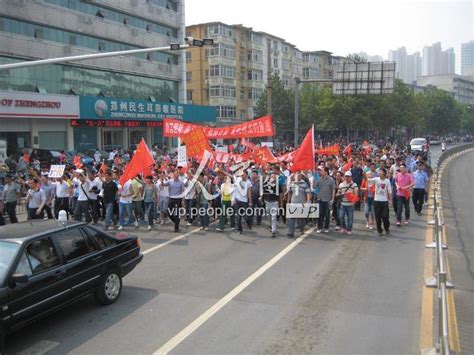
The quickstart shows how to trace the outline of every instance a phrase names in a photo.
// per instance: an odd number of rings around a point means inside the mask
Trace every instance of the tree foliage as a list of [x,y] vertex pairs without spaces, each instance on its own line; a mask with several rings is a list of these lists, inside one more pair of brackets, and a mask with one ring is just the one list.
[[[430,88],[422,92],[415,93],[412,89],[401,81],[396,80],[393,94],[378,95],[334,96],[329,86],[312,83],[305,83],[300,87],[299,102],[299,129],[300,137],[313,123],[319,132],[330,132],[334,134],[351,137],[371,136],[384,137],[397,135],[401,132],[409,136],[428,134],[442,135],[462,129],[466,131],[474,131],[474,108],[458,103],[450,93],[434,88]],[[278,76],[273,76],[272,81],[272,111],[279,138],[291,142],[294,129],[294,90],[284,88]],[[267,115],[267,89],[258,100],[257,111],[259,116]]]

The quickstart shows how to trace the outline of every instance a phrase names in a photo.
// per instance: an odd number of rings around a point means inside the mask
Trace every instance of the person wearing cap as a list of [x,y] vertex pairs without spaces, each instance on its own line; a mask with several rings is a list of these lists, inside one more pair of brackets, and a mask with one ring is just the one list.
[[17,202],[20,197],[20,186],[13,180],[11,175],[7,175],[5,179],[5,184],[3,192],[3,202],[5,206],[5,209],[9,217],[11,223],[17,223],[18,221],[16,214],[16,208]]
[[[341,196],[341,204],[340,209],[339,216],[341,223],[341,233],[351,235],[352,233],[355,200],[358,200],[353,196],[358,196],[359,190],[357,184],[352,181],[352,175],[351,171],[347,171],[344,175],[344,181],[339,185],[338,190],[338,195]],[[346,221],[346,215],[347,217],[347,224]]]
[[49,181],[49,177],[47,173],[43,173],[41,178],[42,182],[41,188],[44,192],[46,197],[46,203],[44,207],[44,211],[46,211],[47,217],[49,219],[53,219],[52,206],[52,202],[54,198],[55,190],[55,185],[54,185]]

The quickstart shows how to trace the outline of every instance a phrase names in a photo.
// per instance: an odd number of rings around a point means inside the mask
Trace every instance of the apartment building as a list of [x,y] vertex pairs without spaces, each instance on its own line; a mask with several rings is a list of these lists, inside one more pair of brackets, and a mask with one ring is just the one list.
[[213,38],[216,43],[215,48],[191,48],[186,51],[186,81],[187,89],[186,96],[189,103],[216,106],[218,124],[222,125],[250,119],[256,117],[256,108],[258,100],[265,88],[269,78],[273,75],[278,75],[286,88],[294,87],[297,78],[302,79],[309,79],[332,78],[332,57],[330,52],[324,51],[318,51],[306,52],[298,50],[296,46],[279,37],[263,32],[258,32],[242,25],[230,25],[218,22],[186,26],[186,35],[195,38]]

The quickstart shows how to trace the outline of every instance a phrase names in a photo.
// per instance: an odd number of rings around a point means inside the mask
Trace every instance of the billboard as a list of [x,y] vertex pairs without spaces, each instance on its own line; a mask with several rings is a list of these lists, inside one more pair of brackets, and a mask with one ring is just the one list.
[[393,93],[395,78],[395,62],[370,62],[366,63],[346,63],[333,66],[333,81],[332,90],[334,95],[350,95],[373,94],[386,94]]

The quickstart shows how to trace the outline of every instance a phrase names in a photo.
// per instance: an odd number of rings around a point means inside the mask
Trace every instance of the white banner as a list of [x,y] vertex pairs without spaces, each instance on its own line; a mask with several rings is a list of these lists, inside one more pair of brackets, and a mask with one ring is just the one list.
[[228,146],[226,145],[222,146],[218,146],[216,147],[216,151],[227,153],[228,153]]
[[261,146],[264,147],[266,146],[270,148],[273,148],[273,142],[261,142]]
[[65,165],[51,165],[50,169],[49,174],[48,173],[49,178],[59,178],[63,176],[64,175]]
[[8,91],[0,91],[0,117],[46,118],[75,119],[79,119],[79,97],[71,95],[55,95],[26,92]]
[[179,148],[178,146],[178,151],[177,166],[181,166],[183,167],[187,166],[187,159],[186,150],[186,146],[180,146]]

